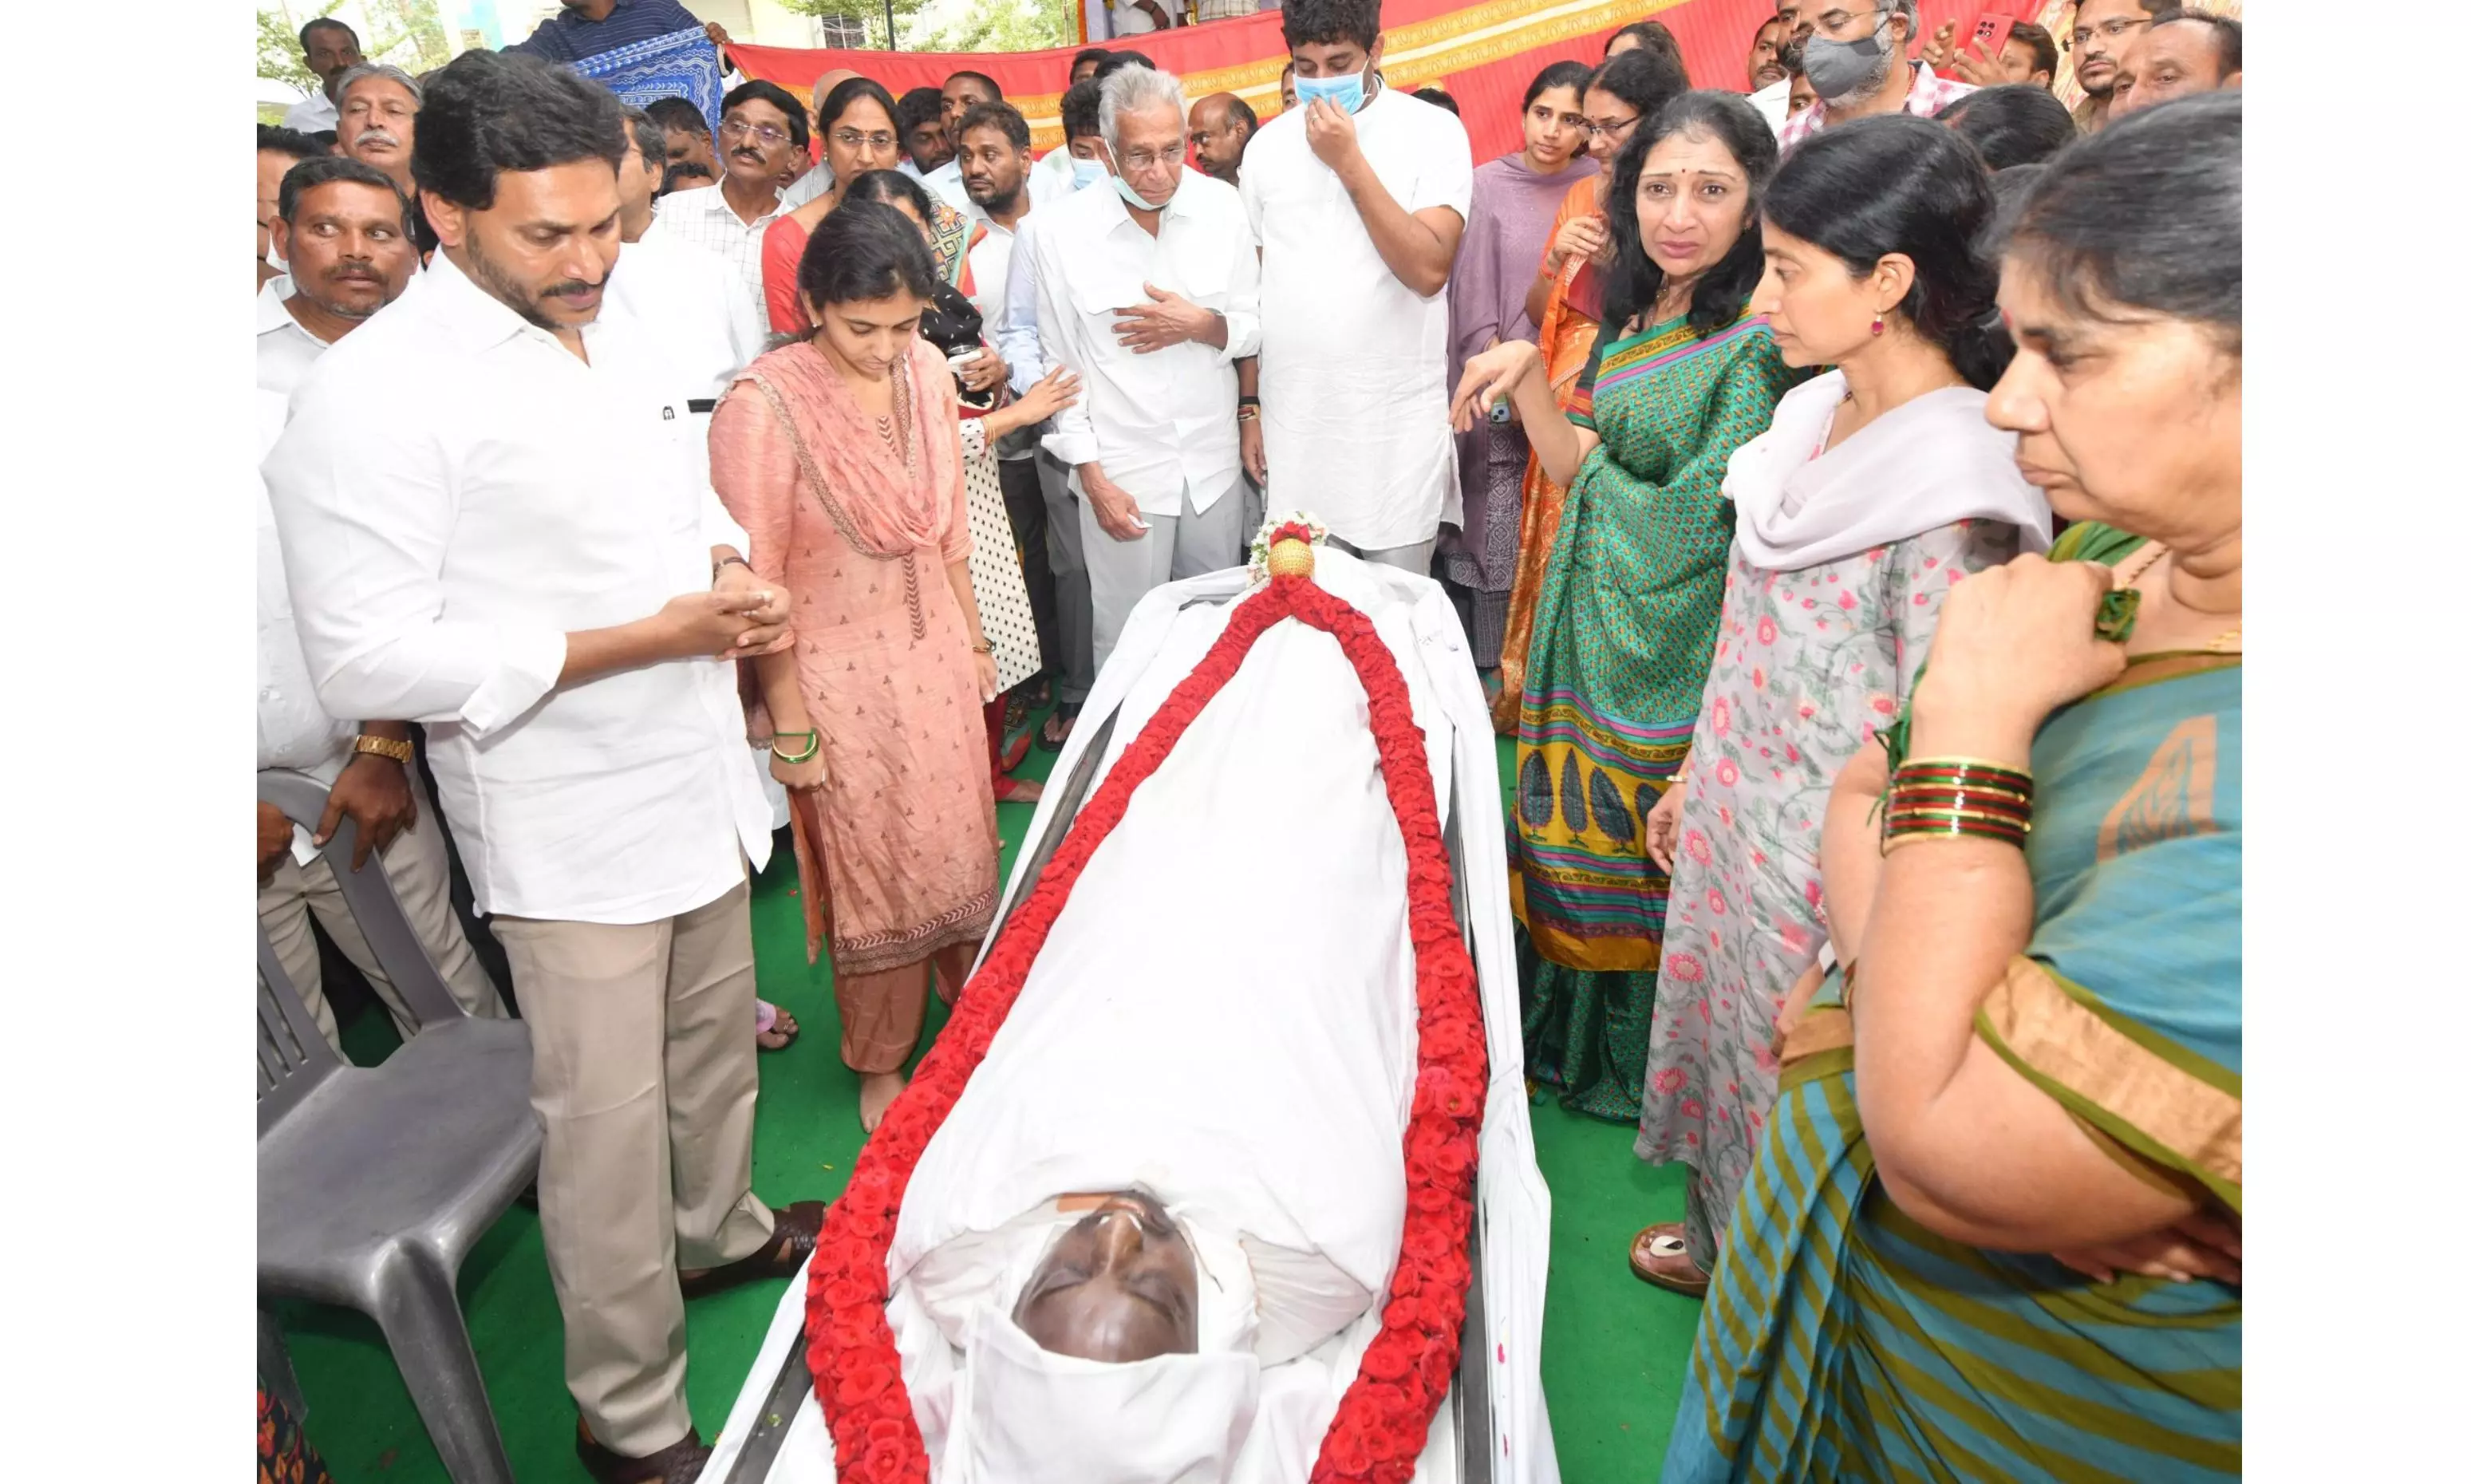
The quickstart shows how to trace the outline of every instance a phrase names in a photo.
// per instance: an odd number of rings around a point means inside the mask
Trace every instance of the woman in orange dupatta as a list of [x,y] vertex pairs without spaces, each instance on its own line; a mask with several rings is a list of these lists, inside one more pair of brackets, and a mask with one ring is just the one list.
[[825,218],[801,264],[802,302],[819,323],[812,336],[766,354],[741,374],[715,413],[710,436],[714,487],[750,540],[750,566],[792,594],[793,649],[758,663],[777,778],[792,790],[795,843],[812,958],[828,941],[844,1062],[860,1075],[859,1117],[870,1132],[900,1089],[922,1029],[930,979],[949,998],[960,988],[995,913],[998,843],[981,707],[995,695],[995,669],[968,573],[971,548],[953,380],[943,358],[914,334],[935,278],[928,247],[908,217],[877,202],[852,200]]
[[[1639,121],[1689,87],[1685,74],[1664,56],[1640,47],[1613,57],[1590,78],[1582,99],[1597,173],[1569,189],[1557,214],[1528,302],[1550,388],[1565,412],[1598,337],[1602,301],[1601,275],[1612,260],[1612,247],[1600,193],[1611,177],[1612,159]],[[1492,705],[1495,730],[1515,736],[1540,588],[1559,530],[1565,490],[1550,479],[1531,454],[1523,480],[1518,554],[1500,648],[1500,689]]]

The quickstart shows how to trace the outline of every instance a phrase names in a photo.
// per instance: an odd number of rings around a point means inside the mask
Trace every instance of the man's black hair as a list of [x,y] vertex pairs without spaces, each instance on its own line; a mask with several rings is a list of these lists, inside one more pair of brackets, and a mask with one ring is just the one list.
[[2167,24],[2185,22],[2202,25],[2211,30],[2221,77],[2242,71],[2243,32],[2242,23],[2233,18],[2192,8],[2172,7],[2154,14],[2150,30]]
[[308,132],[303,136],[315,146],[319,153],[334,153],[339,143],[339,132],[335,130],[329,129]]
[[585,160],[600,160],[616,171],[627,151],[622,106],[613,93],[567,69],[527,56],[478,48],[462,53],[434,75],[414,134],[412,171],[415,185],[463,208],[485,211],[494,203],[497,177],[504,172],[528,173]]
[[359,160],[341,156],[319,156],[302,160],[286,172],[279,188],[277,215],[287,224],[296,224],[300,200],[317,187],[341,181],[365,185],[385,191],[396,201],[408,230],[412,219],[412,206],[392,178],[381,170]]
[[1060,108],[1063,131],[1068,141],[1079,137],[1094,137],[1102,134],[1099,119],[1100,84],[1096,78],[1088,78],[1068,89],[1061,100]]
[[340,30],[351,38],[355,50],[361,46],[360,39],[352,27],[341,20],[328,16],[312,19],[303,25],[298,34],[298,42],[305,57],[310,48],[310,36],[313,32],[322,29]]
[[1112,52],[1107,59],[1101,63],[1092,78],[1084,81],[1100,82],[1128,67],[1138,66],[1157,70],[1155,61],[1146,55],[1135,49],[1126,48]]
[[646,110],[629,106],[622,110],[632,139],[645,163],[656,170],[664,169],[666,161],[666,136],[660,126]]
[[2056,79],[2059,71],[2059,49],[2051,32],[2038,24],[2029,21],[2018,21],[2011,28],[2011,39],[2024,42],[2030,49],[2032,59],[2030,69]]
[[678,190],[694,188],[698,183],[707,184],[713,183],[713,173],[699,161],[688,160],[670,165],[665,172],[662,182],[655,194],[657,198]]
[[1300,45],[1352,42],[1369,52],[1380,37],[1380,0],[1290,0],[1282,12],[1282,34],[1290,52]]
[[1460,111],[1457,102],[1450,94],[1437,87],[1426,86],[1415,90],[1412,96],[1445,109],[1456,116]]
[[1679,43],[1667,27],[1657,20],[1643,20],[1623,26],[1609,35],[1606,44],[1606,54],[1609,59],[1613,44],[1623,36],[1636,36],[1643,48],[1660,51],[1680,64],[1683,60]]
[[683,97],[662,97],[646,105],[643,111],[665,130],[681,130],[709,138],[713,131],[712,125],[694,103]]
[[257,127],[256,151],[263,153],[271,152],[288,155],[295,159],[303,160],[322,155],[327,153],[308,134],[289,129],[260,123]]
[[906,148],[906,135],[924,124],[940,122],[943,109],[941,91],[937,88],[923,85],[901,94],[895,105],[895,125],[903,137],[903,147]]
[[1068,81],[1072,71],[1077,70],[1084,61],[1093,61],[1102,64],[1112,53],[1108,48],[1094,46],[1086,46],[1074,54],[1068,66]]
[[1010,103],[974,104],[963,115],[950,143],[957,153],[960,144],[960,136],[980,128],[998,128],[1017,151],[1030,148],[1030,130],[1024,117]]
[[784,114],[791,144],[800,151],[808,149],[810,134],[806,110],[795,97],[778,84],[763,80],[754,80],[742,83],[727,92],[722,101],[723,118],[741,103],[760,101],[772,105]]
[[983,73],[973,70],[964,69],[955,71],[947,77],[944,85],[949,86],[953,81],[968,80],[982,84],[984,90],[992,95],[992,101],[1003,102],[1003,95],[1000,84],[994,79]]

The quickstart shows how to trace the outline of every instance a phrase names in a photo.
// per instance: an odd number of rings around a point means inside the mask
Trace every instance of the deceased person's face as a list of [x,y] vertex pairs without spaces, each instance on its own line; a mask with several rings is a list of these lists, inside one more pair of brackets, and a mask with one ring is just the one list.
[[1198,1352],[1197,1269],[1189,1243],[1157,1201],[1141,1191],[1114,1193],[1057,1238],[1025,1283],[1013,1313],[1014,1322],[1047,1351],[1103,1362],[1131,1363],[1168,1354]]

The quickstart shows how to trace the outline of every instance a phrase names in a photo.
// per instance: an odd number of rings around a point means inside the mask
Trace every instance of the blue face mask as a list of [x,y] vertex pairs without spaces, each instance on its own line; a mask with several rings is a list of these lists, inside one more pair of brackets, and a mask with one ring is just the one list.
[[1327,99],[1343,111],[1352,114],[1361,110],[1365,101],[1364,74],[1359,71],[1335,78],[1306,78],[1299,76],[1294,80],[1300,106],[1307,106],[1317,99]]
[[1096,183],[1107,176],[1102,162],[1075,157],[1072,161],[1071,167],[1072,186],[1076,192]]

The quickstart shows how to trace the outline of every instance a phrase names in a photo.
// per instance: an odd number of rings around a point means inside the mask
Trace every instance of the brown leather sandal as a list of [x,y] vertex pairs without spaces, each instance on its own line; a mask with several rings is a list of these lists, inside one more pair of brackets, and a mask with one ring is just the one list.
[[586,1423],[577,1418],[577,1451],[581,1462],[598,1484],[693,1484],[700,1475],[714,1449],[701,1444],[697,1433],[693,1428],[678,1442],[644,1458],[631,1458],[605,1448],[593,1438]]
[[1651,1284],[1692,1298],[1704,1298],[1711,1283],[1708,1275],[1699,1270],[1688,1255],[1682,1222],[1668,1222],[1650,1225],[1636,1236],[1630,1249],[1630,1267],[1635,1276]]
[[753,1254],[729,1264],[692,1275],[680,1274],[680,1287],[685,1298],[697,1298],[749,1282],[792,1277],[815,1247],[827,1204],[821,1201],[804,1201],[776,1209],[773,1237]]

